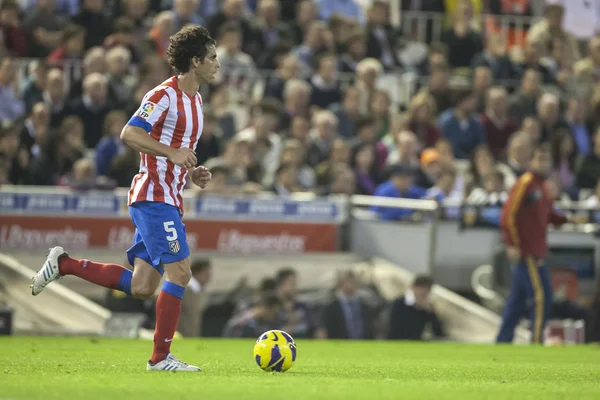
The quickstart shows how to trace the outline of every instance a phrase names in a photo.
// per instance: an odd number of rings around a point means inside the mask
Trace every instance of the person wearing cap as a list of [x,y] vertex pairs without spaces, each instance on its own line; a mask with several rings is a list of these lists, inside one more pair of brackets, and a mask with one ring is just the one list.
[[[425,197],[425,190],[422,188],[413,184],[415,171],[412,167],[400,164],[396,164],[390,169],[391,175],[389,180],[378,186],[375,191],[374,196],[413,199],[419,199]],[[395,208],[372,206],[370,210],[378,213],[381,219],[390,221],[395,220],[401,220],[409,218],[414,211],[410,209]]]
[[423,188],[428,189],[434,186],[440,174],[442,169],[439,152],[435,149],[431,148],[427,148],[421,153],[420,160],[420,168],[415,179],[415,184]]

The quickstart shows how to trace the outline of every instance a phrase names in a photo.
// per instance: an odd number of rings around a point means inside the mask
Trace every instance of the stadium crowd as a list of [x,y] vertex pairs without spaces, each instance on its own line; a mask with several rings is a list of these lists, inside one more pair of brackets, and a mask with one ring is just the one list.
[[[465,199],[475,202],[502,201],[516,178],[527,168],[533,146],[543,142],[551,144],[555,166],[551,184],[554,197],[588,201],[591,206],[598,206],[600,169],[600,88],[595,84],[600,70],[600,36],[591,37],[584,44],[563,28],[564,6],[550,4],[522,41],[515,40],[515,26],[508,24],[508,31],[495,29],[481,13],[532,16],[534,0],[488,1],[473,0],[401,1],[403,12],[445,12],[441,34],[434,38],[435,27],[427,21],[424,41],[418,41],[419,24],[393,28],[389,1],[189,0],[1,0],[0,9],[0,184],[56,185],[83,188],[128,187],[139,166],[139,155],[123,144],[118,135],[147,92],[171,75],[164,58],[169,36],[187,24],[204,24],[217,40],[221,68],[217,83],[203,89],[204,128],[197,150],[198,162],[212,169],[213,181],[206,191],[219,194],[253,193],[265,190],[281,195],[308,190],[322,195],[355,193],[410,198]],[[386,76],[416,76],[416,90],[404,102],[393,98]],[[402,216],[382,213],[382,217],[394,219]]]

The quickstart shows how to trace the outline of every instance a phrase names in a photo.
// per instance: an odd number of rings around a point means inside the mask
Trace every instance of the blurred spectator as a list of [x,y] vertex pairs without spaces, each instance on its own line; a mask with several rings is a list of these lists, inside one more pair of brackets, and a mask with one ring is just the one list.
[[431,148],[427,148],[421,153],[420,160],[420,168],[417,173],[415,183],[418,186],[427,189],[432,188],[437,182],[443,169],[439,159],[439,154],[437,150]]
[[532,146],[536,146],[541,143],[542,137],[542,130],[540,121],[534,116],[529,116],[524,118],[521,125],[520,132],[530,141]]
[[213,111],[208,107],[204,107],[203,112],[203,123],[202,132],[196,150],[196,154],[198,165],[202,165],[208,160],[212,158],[217,157],[221,154],[222,148],[222,133],[218,125],[217,119]]
[[323,313],[323,320],[322,324],[326,332],[326,337],[330,339],[373,339],[372,324],[372,317],[369,308],[359,297],[358,292],[360,285],[358,277],[352,271],[348,271],[340,274],[336,288],[335,295],[335,299],[325,306]]
[[62,15],[55,11],[55,1],[51,0],[37,0],[33,6],[28,9],[24,21],[24,26],[30,35],[27,40],[29,48],[28,55],[31,57],[46,57],[51,51],[59,46],[63,36],[62,30],[67,24],[67,19]]
[[130,187],[132,181],[134,177],[139,171],[140,157],[140,153],[126,146],[124,152],[118,154],[113,157],[107,176],[116,183],[118,187]]
[[595,187],[600,177],[600,129],[598,129],[593,138],[593,146],[592,151],[583,157],[578,164],[576,168],[576,186],[581,189],[591,189]]
[[570,57],[573,60],[579,60],[581,57],[577,40],[569,33],[563,29],[564,7],[559,4],[548,4],[545,9],[543,20],[533,25],[528,31],[527,40],[528,44],[532,44],[537,47],[539,52],[543,52],[550,48],[550,44],[553,39],[559,38],[565,41],[567,49],[571,52]]
[[138,41],[135,36],[135,26],[133,21],[127,17],[119,17],[115,22],[114,31],[111,35],[107,36],[104,41],[103,46],[108,49],[119,46],[122,46],[129,50],[131,57],[131,62],[137,65],[142,61],[141,47],[143,47],[141,40]]
[[400,66],[397,50],[399,46],[397,42],[400,35],[390,23],[390,11],[388,1],[373,1],[368,11],[367,28],[366,34],[367,38],[367,57],[374,58],[380,61],[383,66],[388,71]]
[[113,159],[117,154],[125,152],[125,145],[120,138],[121,132],[128,120],[128,116],[122,111],[119,110],[109,111],[104,120],[104,135],[96,147],[95,156],[97,175],[106,175],[109,171],[110,166]]
[[290,128],[291,120],[295,117],[299,116],[300,117],[309,118],[309,111],[311,88],[309,84],[302,80],[298,79],[292,79],[286,82],[283,93],[284,101],[284,112],[280,120],[280,130],[286,130]]
[[568,101],[565,113],[565,120],[571,130],[576,146],[575,150],[577,154],[584,155],[590,152],[591,148],[591,136],[587,124],[587,105],[584,99],[576,97],[571,97]]
[[419,144],[415,135],[411,130],[402,130],[396,134],[395,147],[390,153],[387,159],[387,164],[390,165],[400,164],[417,169],[420,164],[417,156],[419,149]]
[[582,200],[584,206],[588,208],[592,208],[599,209],[600,207],[600,179],[594,188],[594,192],[591,196],[584,200]]
[[233,23],[227,23],[222,25],[219,31],[219,45],[216,50],[220,65],[218,76],[218,82],[224,84],[229,90],[229,96],[232,102],[243,102],[250,97],[257,75],[255,64],[251,56],[241,51],[242,37],[242,32],[240,28]]
[[[377,187],[374,194],[375,196],[397,198],[419,199],[425,196],[425,190],[413,184],[414,176],[414,169],[410,167],[398,164],[391,168],[391,175],[390,179]],[[372,206],[371,210],[379,214],[380,219],[389,221],[406,219],[413,214],[413,209],[392,208],[386,207]]]
[[72,114],[76,115],[84,122],[85,132],[85,143],[87,147],[92,148],[96,146],[103,135],[103,125],[105,116],[109,112],[111,107],[108,102],[107,96],[108,92],[108,82],[105,76],[98,73],[92,73],[84,78],[83,85],[83,95],[69,106]]
[[324,23],[320,21],[314,21],[308,28],[303,42],[292,50],[292,55],[295,55],[301,61],[302,71],[302,75],[306,77],[311,75],[313,70],[316,66],[316,60],[320,54],[328,50],[334,53],[334,43],[331,37],[331,34]]
[[445,336],[442,324],[434,310],[429,297],[433,284],[433,280],[427,276],[417,276],[410,287],[405,294],[394,301],[391,306],[388,339],[395,340],[423,340],[423,334],[429,324],[435,338],[441,338]]
[[[505,180],[506,188],[510,189],[518,177],[519,177],[529,169],[529,164],[532,154],[532,144],[529,138],[517,131],[509,140],[507,151],[507,160],[506,165],[508,169],[503,171],[505,174]],[[508,176],[510,174],[513,176]]]
[[181,304],[181,313],[177,327],[177,331],[181,333],[184,337],[196,337],[201,335],[203,315],[209,301],[206,285],[210,282],[212,274],[212,266],[210,260],[205,258],[193,260],[190,267],[192,275],[183,296]]
[[313,0],[293,0],[296,1],[295,15],[295,19],[292,25],[296,40],[297,43],[300,43],[304,41],[304,37],[308,28],[317,18],[318,11],[317,6]]
[[437,112],[441,113],[447,110],[452,106],[451,91],[449,87],[449,81],[450,73],[447,68],[434,68],[431,73],[426,90],[433,98],[435,102]]
[[514,119],[520,124],[526,116],[535,116],[537,112],[537,101],[542,92],[541,81],[541,77],[539,71],[530,68],[525,71],[522,78],[520,88],[513,96],[510,100],[509,112],[509,116]]
[[468,180],[469,192],[474,188],[483,187],[483,182],[484,178],[496,170],[494,158],[489,148],[485,145],[478,145],[473,151],[470,156],[469,170],[467,176]]
[[449,50],[449,65],[454,68],[470,66],[474,57],[483,50],[483,43],[482,36],[473,29],[471,20],[472,6],[469,1],[463,1],[458,4],[453,16],[452,28],[447,30],[442,33],[441,41],[447,45]]
[[355,137],[356,131],[356,123],[359,119],[361,115],[360,109],[361,99],[361,91],[355,87],[350,87],[345,90],[342,103],[335,104],[331,105],[330,110],[334,113],[338,120],[339,124],[339,135],[346,139],[351,139]]
[[455,169],[442,169],[433,186],[426,191],[424,198],[435,200],[439,202],[449,198],[454,197],[458,200],[462,200],[462,193],[455,191],[455,187],[457,174]]
[[567,126],[566,122],[561,118],[560,111],[560,103],[558,98],[556,95],[549,93],[544,93],[538,101],[537,114],[541,124],[542,132],[542,141],[548,141],[552,139],[552,135],[558,128]]
[[41,152],[41,147],[48,134],[50,133],[50,118],[48,106],[43,103],[36,103],[34,106],[30,115],[25,121],[23,129],[20,138],[20,146],[28,152],[29,156],[38,157]]
[[440,130],[436,124],[435,117],[437,112],[435,100],[431,94],[426,91],[421,91],[412,98],[409,108],[409,117],[408,126],[410,130],[416,134],[419,142],[425,147],[433,147],[440,137]]
[[418,72],[420,76],[426,77],[430,75],[435,69],[443,69],[448,68],[448,48],[444,43],[440,42],[434,42],[429,46],[427,58],[418,66]]
[[338,122],[335,116],[331,111],[324,110],[316,113],[313,119],[313,125],[315,129],[315,135],[314,135],[309,148],[307,161],[310,166],[315,167],[319,164],[327,159],[332,149],[333,141],[337,135],[338,127]]
[[0,167],[6,175],[6,182],[14,185],[27,183],[28,168],[30,157],[27,149],[23,148],[21,143],[17,126],[13,125],[10,125],[0,128]]
[[[93,47],[86,52],[83,61],[82,75],[79,79],[71,81],[69,94],[69,98],[71,101],[76,99],[83,94],[83,81],[85,77],[93,73],[106,74],[107,72],[106,52],[104,48],[100,47]],[[137,110],[140,103],[137,102],[133,111]],[[150,56],[148,60],[153,60]]]
[[377,122],[373,117],[366,116],[357,121],[356,125],[357,135],[352,143],[353,151],[359,144],[370,144],[374,145],[375,151],[375,170],[373,171],[374,175],[379,176],[385,167],[387,162],[387,159],[389,155],[389,151],[387,147],[383,142],[378,140],[376,131],[377,127]]
[[[318,164],[315,169],[317,180],[317,184],[320,186],[327,186],[331,184],[335,167],[339,165],[348,166],[350,159],[350,153],[347,144],[341,139],[333,139],[331,146],[331,150],[327,159]],[[311,154],[309,151],[308,155],[309,159]]]
[[516,73],[515,68],[506,53],[506,45],[501,35],[499,34],[490,34],[486,39],[486,46],[483,52],[476,55],[473,60],[473,68],[484,66],[490,69],[494,80],[510,80],[515,78]]
[[600,81],[600,36],[595,36],[589,40],[587,47],[588,53],[587,57],[580,60],[575,63],[573,69],[574,74],[579,84],[579,88],[586,94],[586,98],[592,94],[593,88],[596,82]]
[[175,16],[175,30],[177,31],[189,24],[198,25],[205,25],[203,18],[199,15],[198,10],[200,4],[200,0],[173,0],[173,9]]
[[223,0],[221,10],[211,17],[207,23],[207,29],[212,33],[218,33],[223,25],[227,23],[232,23],[238,27],[242,33],[242,51],[250,55],[255,58],[259,55],[264,48],[262,39],[252,23],[244,15],[244,5],[242,0]]
[[58,47],[49,54],[47,60],[53,67],[64,67],[64,61],[75,59],[80,59],[83,57],[86,33],[85,28],[79,25],[72,24],[68,24],[62,31],[60,42]]
[[0,125],[6,121],[11,122],[23,116],[25,112],[25,107],[23,102],[17,95],[17,66],[14,59],[8,56],[6,56],[0,59]]
[[271,99],[264,99],[257,105],[252,108],[252,125],[236,135],[236,139],[247,141],[251,143],[256,142],[262,138],[266,138],[270,144],[269,149],[261,161],[262,167],[265,173],[265,185],[269,186],[272,182],[278,163],[282,146],[281,138],[275,131],[279,122],[279,116],[280,112],[278,102]]
[[218,126],[222,132],[222,136],[223,140],[230,140],[238,132],[236,128],[237,124],[232,108],[229,103],[229,91],[223,86],[215,88],[210,100],[210,106],[214,113],[217,120]]
[[78,25],[85,27],[86,32],[85,39],[85,48],[89,48],[102,45],[105,39],[112,31],[112,22],[105,17],[104,13],[105,1],[103,0],[81,0],[81,9],[79,13],[73,17],[73,22]]
[[136,80],[134,76],[129,74],[131,59],[131,54],[127,48],[122,46],[118,46],[110,49],[106,54],[107,65],[108,71],[107,75],[108,83],[108,95],[109,103],[115,108],[125,108],[132,100],[132,96]]
[[66,115],[67,109],[67,93],[65,85],[64,73],[59,68],[53,68],[48,73],[46,86],[43,95],[43,100],[50,110],[51,120],[50,124],[54,128],[58,127]]
[[459,159],[466,159],[477,145],[485,143],[485,134],[484,129],[480,121],[474,115],[476,103],[476,99],[473,92],[465,90],[457,92],[454,108],[448,110],[441,114],[439,121],[442,136],[448,139],[453,145],[455,156]]
[[40,142],[41,151],[39,155],[33,157],[30,163],[29,174],[30,172],[29,184],[42,186],[53,185],[58,185],[59,179],[71,171],[74,163],[84,155],[85,147],[83,139],[83,134],[80,129],[81,122],[75,117],[68,117],[63,122],[59,131],[55,132],[51,130]]
[[363,102],[361,105],[361,111],[367,111],[370,107],[372,101],[372,97],[377,87],[377,83],[383,72],[382,64],[376,59],[372,58],[366,58],[359,62],[357,66],[355,86],[361,91],[361,99]]
[[26,57],[28,52],[27,32],[23,27],[21,23],[20,14],[21,12],[18,3],[12,0],[4,0],[0,6],[0,34],[3,38],[8,55],[15,57]]
[[493,78],[491,68],[484,66],[478,66],[473,71],[473,77],[472,84],[474,95],[476,99],[476,104],[475,113],[484,113],[486,104],[486,99],[488,91],[492,86],[493,82]]
[[233,316],[226,325],[223,336],[233,338],[254,338],[258,337],[263,333],[270,330],[283,328],[280,316],[283,308],[281,300],[275,295],[265,295],[257,303],[247,310]]
[[325,195],[343,195],[348,196],[352,195],[356,193],[356,183],[355,176],[351,169],[347,166],[342,164],[336,164],[332,169],[332,181],[330,185],[326,187],[326,191],[325,191],[320,194]]
[[288,196],[294,192],[303,191],[298,182],[298,171],[294,165],[290,164],[282,164],[277,168],[273,185],[271,191],[280,196]]
[[121,4],[122,8],[123,16],[133,22],[133,36],[136,43],[140,44],[147,36],[148,31],[152,26],[152,20],[149,14],[150,0],[123,0]]
[[28,65],[29,75],[25,82],[21,96],[25,105],[25,113],[27,114],[31,112],[34,104],[43,101],[43,93],[46,88],[47,78],[49,69],[48,64],[41,60],[34,60]]
[[348,35],[346,46],[343,53],[340,58],[340,71],[344,73],[355,73],[359,62],[366,57],[367,51],[367,43],[366,38],[363,32],[358,30],[356,30]]
[[200,195],[209,193],[221,195],[229,194],[235,191],[236,188],[232,188],[228,186],[228,182],[230,171],[228,167],[224,165],[217,165],[209,169],[212,175],[211,182],[212,183],[202,190],[197,190],[196,193]]
[[494,169],[493,171],[481,179],[482,186],[473,188],[468,195],[466,202],[470,204],[495,205],[501,205],[505,203],[508,198],[508,194],[505,185],[505,176],[499,169]]
[[523,58],[522,62],[516,64],[516,66],[521,75],[529,69],[532,69],[538,71],[540,75],[541,81],[547,84],[556,84],[554,75],[548,66],[545,65],[542,61],[539,49],[535,45],[531,44],[527,44],[523,51]]
[[227,142],[226,142],[223,154],[216,158],[210,159],[205,163],[205,167],[211,169],[217,166],[222,166],[228,168],[230,173],[228,176],[227,183],[228,186],[239,186],[247,181],[247,168],[251,161],[251,158],[249,152],[249,143],[246,141],[242,141],[233,139]]
[[292,55],[286,55],[283,59],[280,66],[276,71],[274,75],[267,78],[266,85],[264,92],[263,97],[272,97],[279,100],[283,100],[284,89],[286,82],[292,79],[300,78],[300,72],[301,72],[298,58]]
[[319,9],[319,14],[320,18],[326,21],[330,19],[336,13],[346,17],[352,18],[358,20],[362,25],[365,21],[365,17],[361,7],[356,0],[316,0],[316,3]]
[[374,194],[376,187],[376,181],[373,172],[375,169],[375,160],[376,160],[374,144],[364,143],[358,146],[354,151],[354,155],[351,164],[354,170],[356,181],[357,194],[370,195]]
[[574,170],[577,152],[573,136],[568,127],[563,127],[554,132],[551,144],[553,165],[553,174],[557,181],[561,192],[568,192],[572,193],[575,185],[575,177]]
[[341,101],[341,92],[337,78],[337,60],[335,54],[325,54],[320,56],[316,64],[317,64],[316,73],[311,78],[311,87],[312,85],[310,104],[322,108],[326,108],[333,104]]
[[311,144],[310,131],[310,123],[306,118],[299,116],[293,118],[289,132],[289,138],[297,140],[302,146],[304,153],[308,150]]
[[508,117],[508,99],[506,89],[500,86],[490,88],[487,94],[486,107],[485,113],[481,115],[481,120],[485,133],[487,143],[492,153],[497,160],[503,159],[508,141],[509,137],[518,129],[517,122]]
[[439,155],[439,159],[441,164],[445,168],[453,167],[456,161],[454,155],[452,146],[450,142],[446,139],[442,138],[436,142],[435,147]]
[[274,49],[278,43],[284,42],[289,43],[297,43],[298,41],[290,26],[286,23],[281,21],[281,5],[279,0],[260,0],[256,16],[257,20],[256,23],[264,46],[260,51],[268,51]]
[[[154,17],[153,26],[146,39],[146,44],[153,53],[161,57],[165,57],[168,46],[170,36],[176,32],[176,16],[174,12],[170,11],[163,11]],[[219,32],[215,30],[211,30],[211,32]]]
[[381,140],[384,136],[388,134],[390,130],[390,126],[391,122],[390,113],[391,100],[388,91],[383,89],[374,90],[370,104],[369,114],[373,117],[375,124],[375,136],[377,140]]
[[281,153],[279,163],[280,165],[287,164],[293,165],[296,169],[298,173],[297,181],[305,189],[311,189],[315,184],[315,172],[311,167],[305,164],[306,158],[306,148],[296,139],[291,138],[286,141]]
[[282,313],[281,318],[283,326],[283,330],[294,337],[303,338],[310,338],[314,335],[315,328],[310,309],[306,303],[298,300],[298,294],[297,273],[294,269],[288,268],[282,268],[277,273],[275,278],[276,284],[276,293],[282,303]]

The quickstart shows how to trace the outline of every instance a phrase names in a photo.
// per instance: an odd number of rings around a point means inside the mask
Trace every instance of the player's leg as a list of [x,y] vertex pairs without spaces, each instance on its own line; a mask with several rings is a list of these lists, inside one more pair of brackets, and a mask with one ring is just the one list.
[[[186,237],[185,227],[182,222],[178,209],[165,203],[140,202],[130,206],[130,212],[143,240],[144,250],[148,250],[145,255],[139,246],[135,257],[142,259],[161,273],[166,272],[166,277],[158,297],[156,305],[156,326],[154,338],[154,349],[147,366],[147,370],[180,371],[199,371],[200,369],[177,360],[170,352],[170,346],[178,323],[181,307],[181,301],[186,286],[191,276],[189,253]],[[137,288],[137,280],[133,286]]]
[[118,289],[129,295],[131,291],[131,284],[132,272],[126,268],[120,265],[109,263],[102,263],[84,259],[77,259],[70,257],[62,247],[58,246],[51,249],[44,264],[33,279],[33,282],[31,286],[33,295],[37,295],[50,283],[66,275],[74,275],[93,283],[112,289]]
[[530,295],[533,299],[533,305],[531,315],[531,320],[532,342],[536,344],[542,344],[544,339],[544,331],[545,325],[550,317],[553,297],[548,269],[545,265],[539,266],[538,262],[532,258],[527,258],[528,282],[528,287]]
[[511,285],[510,293],[503,311],[501,326],[496,341],[499,343],[512,343],[514,336],[514,332],[523,315],[526,304],[527,293],[524,287],[523,283],[526,278],[526,270],[520,261],[513,266],[513,275]]

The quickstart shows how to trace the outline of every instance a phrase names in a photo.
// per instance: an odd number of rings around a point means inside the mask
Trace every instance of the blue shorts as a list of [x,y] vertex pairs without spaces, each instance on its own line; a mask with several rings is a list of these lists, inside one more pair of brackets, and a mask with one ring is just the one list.
[[160,202],[139,201],[132,204],[129,208],[129,212],[136,229],[132,247],[127,250],[128,261],[133,266],[136,257],[145,261],[156,269],[163,276],[164,272],[163,265],[183,260],[190,255],[186,237],[186,232],[179,209],[174,206]]

